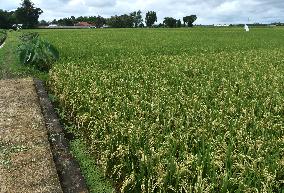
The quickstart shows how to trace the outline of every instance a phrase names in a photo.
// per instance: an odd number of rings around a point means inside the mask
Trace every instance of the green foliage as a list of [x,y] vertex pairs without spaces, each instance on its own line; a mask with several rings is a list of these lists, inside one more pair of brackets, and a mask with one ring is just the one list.
[[38,23],[38,20],[39,16],[44,12],[39,8],[34,7],[34,4],[29,0],[22,0],[22,2],[21,7],[17,8],[17,9],[15,12],[16,17],[18,22],[22,24],[24,28],[31,28],[35,27]]
[[45,40],[41,39],[37,33],[27,33],[20,36],[21,43],[18,47],[19,58],[21,63],[23,64],[32,66],[39,70],[43,71],[47,71],[51,69],[52,65],[55,61],[59,59],[59,53],[55,47],[51,44]]
[[111,185],[104,177],[102,173],[98,168],[94,159],[91,155],[86,146],[83,142],[77,139],[78,140],[71,141],[70,145],[72,153],[79,162],[80,166],[80,168],[86,180],[86,182],[91,193],[110,193],[115,192]]
[[12,10],[11,12],[3,10],[0,9],[0,29],[7,29],[11,28],[13,24],[15,22],[15,18],[14,13]]
[[43,20],[42,19],[39,23],[39,26],[48,26],[49,24],[47,21]]
[[63,26],[73,26],[78,23],[81,22],[88,22],[88,23],[93,25],[99,28],[103,27],[104,24],[106,24],[106,19],[103,17],[99,15],[97,16],[83,16],[77,17],[77,18],[73,16],[66,18],[59,19],[58,21],[54,19],[52,22],[52,24],[57,24]]
[[110,27],[117,28],[132,28],[134,25],[134,17],[133,17],[130,15],[125,14],[123,15],[117,16],[117,15],[110,17],[112,18],[107,19],[107,23]]
[[99,28],[103,27],[104,24],[106,24],[106,19],[103,17],[99,15],[96,17],[94,18],[96,18],[95,21],[95,25],[98,29]]
[[197,17],[196,15],[192,15],[184,17],[183,18],[184,24],[187,24],[188,27],[193,27],[193,23],[196,21]]
[[59,46],[62,53],[60,62],[55,65],[50,73],[50,87],[58,99],[66,120],[77,126],[72,131],[84,141],[106,176],[113,180],[120,192],[279,192],[283,191],[284,155],[283,127],[284,119],[284,94],[283,90],[284,52],[283,29],[252,29],[250,33],[244,33],[242,28],[228,28],[218,29],[196,28],[191,30],[183,29],[116,30],[78,31],[63,30],[57,31],[42,31],[50,41]]
[[6,46],[5,46],[1,49],[0,50],[0,79],[11,79],[29,77],[33,77],[38,78],[42,80],[47,80],[48,76],[47,72],[42,72],[38,70],[33,67],[21,65],[18,58],[17,48],[19,44],[20,40],[19,39],[19,33],[12,32],[8,32],[9,39],[8,37],[6,40]]
[[141,26],[142,22],[143,24],[142,14],[141,16],[142,12],[140,10],[139,11],[135,11],[131,13],[130,14],[130,15],[133,19],[134,25],[134,27],[138,28],[137,27]]
[[166,28],[167,27],[173,28],[177,26],[177,20],[171,17],[165,17],[164,20],[164,22],[163,22]]
[[7,31],[5,30],[0,30],[0,47],[5,40],[6,40],[7,36]]
[[34,39],[38,39],[39,38],[39,34],[35,32],[27,32],[29,33],[24,33],[19,36],[20,41],[24,42],[28,42],[33,40]]
[[177,21],[176,27],[179,28],[182,26],[181,20],[180,19],[178,20]]
[[157,22],[157,16],[155,11],[149,11],[146,13],[145,22],[147,27],[152,27],[155,22]]

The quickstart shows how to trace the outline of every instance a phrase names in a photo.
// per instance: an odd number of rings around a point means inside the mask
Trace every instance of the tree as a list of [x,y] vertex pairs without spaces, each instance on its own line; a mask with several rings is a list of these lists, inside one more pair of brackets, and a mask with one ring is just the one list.
[[34,4],[29,0],[23,0],[21,4],[21,7],[17,8],[16,12],[15,12],[17,20],[20,23],[22,23],[24,28],[31,28],[35,27],[38,23],[38,19],[41,13],[42,15],[43,11],[39,8],[34,7]]
[[141,25],[140,23],[138,27],[142,28],[145,27],[144,23],[141,23]]
[[182,26],[181,20],[179,20],[181,19],[177,20],[176,27],[179,28]]
[[118,16],[117,15],[113,16],[107,20],[107,24],[112,27],[117,28],[132,28],[133,26],[134,20],[133,22],[133,17],[129,15],[125,14],[124,15]]
[[9,13],[6,11],[0,9],[0,28],[5,29],[9,28],[11,25],[9,22]]
[[197,17],[196,15],[192,15],[184,17],[183,18],[184,25],[186,25],[186,23],[188,27],[193,27],[193,23],[196,21]]
[[141,13],[142,13],[140,10],[136,12],[137,11],[135,11],[131,13],[130,12],[130,16],[134,17],[133,18],[134,27],[136,28],[140,26],[141,25],[143,21]]
[[10,12],[3,10],[0,9],[0,28],[5,29],[13,28],[12,27],[12,25],[16,22],[15,13],[12,11]]
[[71,18],[62,18],[64,19],[59,19],[58,22],[59,25],[64,26],[74,26],[74,24],[75,24],[73,19]]
[[58,24],[58,22],[55,18],[51,23],[52,24]]
[[160,23],[156,26],[159,28],[163,28],[164,26],[164,24],[162,23]]
[[157,17],[156,12],[152,11],[148,11],[146,14],[145,22],[147,27],[149,27],[153,26],[154,23],[157,22]]
[[49,25],[47,21],[43,20],[42,19],[39,23],[40,26],[48,26]]
[[[100,23],[103,22],[103,18],[99,18],[100,21],[98,21],[98,25],[96,25],[97,19],[98,18],[95,16],[92,16],[88,17],[83,17],[85,18],[84,21],[96,26],[96,27],[100,27],[100,25],[104,25]],[[77,22],[80,22],[78,19]],[[100,16],[99,16],[98,17],[102,17]]]
[[95,20],[95,24],[96,28],[100,28],[103,27],[104,24],[106,24],[106,19],[98,15]]
[[177,20],[171,17],[165,17],[164,20],[164,22],[163,22],[165,26],[165,27],[169,27],[172,28],[176,27]]
[[76,20],[75,16],[71,16],[70,19],[74,22],[76,22]]

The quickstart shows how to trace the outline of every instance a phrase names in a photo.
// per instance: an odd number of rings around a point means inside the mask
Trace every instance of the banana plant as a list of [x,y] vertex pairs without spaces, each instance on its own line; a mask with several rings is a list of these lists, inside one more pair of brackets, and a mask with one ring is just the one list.
[[29,33],[20,37],[21,41],[21,43],[18,47],[19,57],[21,63],[25,65],[30,65],[41,71],[47,71],[51,68],[53,63],[59,59],[59,53],[55,47],[47,41],[39,37],[37,34],[33,33]]

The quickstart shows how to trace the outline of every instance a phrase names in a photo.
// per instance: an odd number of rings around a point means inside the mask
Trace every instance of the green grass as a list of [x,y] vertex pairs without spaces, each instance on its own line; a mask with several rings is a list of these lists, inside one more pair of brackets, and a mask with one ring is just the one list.
[[101,172],[96,165],[96,162],[92,159],[86,146],[83,142],[78,139],[71,141],[70,146],[72,153],[79,162],[81,171],[85,177],[87,185],[92,193],[110,193],[114,192],[110,182],[107,181],[104,177]]
[[61,54],[61,58],[51,71],[49,84],[59,103],[65,119],[76,127],[72,130],[87,146],[91,156],[102,169],[104,175],[112,180],[120,192],[283,192],[284,166],[284,94],[283,90],[284,80],[284,28],[253,29],[248,33],[238,28],[197,28],[195,29],[107,29],[85,30],[40,30],[41,34],[57,46]]
[[10,33],[7,38],[5,43],[6,43],[2,49],[0,49],[0,79],[13,77],[12,76],[12,72],[11,72],[15,63],[16,63],[16,55],[13,53],[15,53],[16,45],[15,38],[11,36],[10,37]]

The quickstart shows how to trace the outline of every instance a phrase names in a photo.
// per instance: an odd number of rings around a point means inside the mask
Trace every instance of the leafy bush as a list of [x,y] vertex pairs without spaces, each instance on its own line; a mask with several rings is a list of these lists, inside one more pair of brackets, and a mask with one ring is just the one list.
[[20,36],[21,43],[18,47],[18,49],[20,61],[23,65],[24,64],[33,66],[39,70],[43,71],[47,71],[51,68],[53,63],[57,60],[59,59],[59,53],[55,47],[51,44],[45,40],[39,37],[38,33],[26,33]]
[[7,34],[8,33],[4,30],[0,30],[0,45],[2,45],[2,43],[6,40]]

